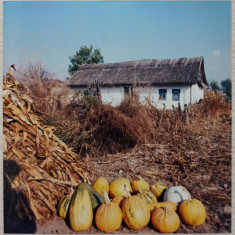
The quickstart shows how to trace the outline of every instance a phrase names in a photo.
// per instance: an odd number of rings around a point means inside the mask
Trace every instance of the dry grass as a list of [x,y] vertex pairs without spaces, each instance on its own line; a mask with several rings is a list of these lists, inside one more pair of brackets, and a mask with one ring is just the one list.
[[33,99],[35,108],[39,111],[46,113],[53,113],[63,108],[64,105],[71,101],[68,98],[71,93],[70,89],[65,85],[65,83],[55,78],[55,76],[51,73],[46,70],[40,62],[35,64],[29,64],[24,68],[20,68],[15,72],[16,80],[20,82],[18,89],[23,93],[27,94]]
[[137,96],[132,99],[124,99],[122,103],[117,107],[103,104],[96,97],[88,96],[70,101],[68,97],[71,93],[64,83],[58,80],[48,78],[50,74],[39,64],[34,65],[29,65],[26,71],[21,74],[21,81],[28,86],[28,90],[22,87],[24,92],[28,93],[33,100],[37,110],[42,113],[44,123],[55,126],[57,135],[78,153],[82,155],[91,155],[121,152],[127,149],[149,143],[169,144],[174,145],[190,138],[197,132],[202,134],[203,130],[202,126],[215,125],[220,121],[224,122],[231,121],[231,104],[226,102],[223,93],[210,91],[205,92],[205,99],[196,104],[188,105],[187,110],[183,111],[180,107],[175,107],[171,110],[160,110],[151,105],[151,102],[147,102],[147,105],[142,105],[139,101]]
[[200,103],[188,106],[185,112],[181,110],[181,107],[175,107],[171,110],[160,110],[151,105],[150,100],[147,105],[143,105],[139,102],[138,95],[131,99],[124,99],[122,103],[117,107],[103,104],[96,97],[88,96],[70,101],[68,98],[71,92],[67,86],[61,81],[51,78],[53,76],[39,63],[34,65],[30,64],[17,78],[29,89],[25,89],[22,85],[22,91],[28,94],[34,101],[37,110],[41,112],[45,123],[56,127],[56,134],[66,143],[80,154],[89,154],[93,155],[98,154],[120,152],[129,148],[147,143],[169,143],[173,145],[185,138],[186,139],[193,135],[196,130],[200,133],[200,127],[194,128],[199,125],[207,125],[211,124],[215,125],[220,120],[226,121],[231,119],[231,104],[225,101],[225,96],[220,92],[214,93],[213,91],[205,92],[205,98]]
[[225,102],[224,96],[220,93],[207,92],[204,100],[197,104],[193,105],[189,105],[186,111],[182,111],[180,107],[175,108],[172,110],[159,110],[150,104],[146,105],[142,105],[137,99],[124,99],[122,103],[117,107],[113,107],[109,105],[102,104],[99,100],[94,97],[85,97],[80,100],[74,101],[56,112],[48,113],[44,117],[44,123],[56,126],[56,133],[60,138],[77,152],[82,155],[87,154],[91,155],[120,152],[133,147],[148,143],[157,143],[161,144],[168,143],[174,145],[193,136],[195,131],[200,132],[200,125],[216,124],[219,121],[231,121],[231,104]]
[[[80,98],[76,98],[71,101],[67,98],[70,92],[63,82],[53,79],[41,78],[44,73],[39,69],[34,69],[38,75],[24,81],[28,88],[23,90],[30,95],[33,100],[37,110],[43,114],[43,120],[45,124],[56,126],[56,132],[57,136],[81,155],[91,155],[121,152],[128,149],[148,143],[171,144],[172,146],[190,138],[197,132],[203,135],[201,126],[215,124],[220,121],[224,122],[231,121],[231,104],[226,102],[223,93],[210,91],[205,92],[205,99],[199,103],[188,106],[186,111],[181,110],[181,107],[175,107],[171,110],[164,109],[160,110],[151,105],[150,100],[146,105],[142,105],[139,101],[137,96],[132,99],[124,99],[122,103],[117,107],[103,104],[96,97],[90,96]],[[189,146],[189,148],[194,148],[197,146]]]

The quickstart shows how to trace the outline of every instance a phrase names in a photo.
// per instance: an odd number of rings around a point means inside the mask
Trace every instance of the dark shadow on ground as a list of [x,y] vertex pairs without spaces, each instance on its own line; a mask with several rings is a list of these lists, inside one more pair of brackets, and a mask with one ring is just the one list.
[[36,233],[36,224],[34,215],[30,207],[30,204],[27,198],[23,192],[11,188],[11,183],[14,179],[19,173],[21,169],[19,165],[15,161],[9,160],[4,160],[4,167],[3,171],[4,177],[4,233],[24,233],[22,234],[31,233]]

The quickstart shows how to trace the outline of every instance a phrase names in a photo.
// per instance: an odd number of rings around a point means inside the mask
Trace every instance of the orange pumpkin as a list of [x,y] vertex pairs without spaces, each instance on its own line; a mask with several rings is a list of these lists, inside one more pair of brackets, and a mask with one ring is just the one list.
[[116,204],[110,201],[107,193],[103,190],[103,192],[105,199],[105,203],[100,206],[97,211],[95,217],[95,222],[98,229],[104,232],[112,232],[120,228],[122,221],[122,212],[119,206]]
[[158,208],[154,210],[152,214],[151,219],[152,224],[155,229],[162,233],[172,233],[178,230],[178,229],[180,225],[180,219],[177,213],[173,210],[168,208],[167,204],[165,208]]
[[171,209],[175,211],[177,211],[177,204],[173,202],[169,201],[167,202],[151,202],[147,203],[147,204],[149,208],[151,213],[157,208],[165,208],[166,204],[168,204],[169,209]]
[[124,197],[119,195],[119,196],[114,197],[112,200],[112,202],[116,204],[121,208]]
[[191,196],[190,199],[182,202],[179,207],[179,213],[182,219],[185,223],[193,226],[197,226],[202,224],[205,222],[206,216],[206,211],[204,206],[199,200],[195,199],[191,199]]

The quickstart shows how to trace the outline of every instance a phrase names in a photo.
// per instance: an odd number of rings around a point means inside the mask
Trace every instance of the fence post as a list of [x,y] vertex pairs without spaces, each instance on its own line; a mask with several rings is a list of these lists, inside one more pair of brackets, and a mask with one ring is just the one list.
[[188,108],[186,103],[184,106],[183,117],[183,121],[186,126],[188,123]]

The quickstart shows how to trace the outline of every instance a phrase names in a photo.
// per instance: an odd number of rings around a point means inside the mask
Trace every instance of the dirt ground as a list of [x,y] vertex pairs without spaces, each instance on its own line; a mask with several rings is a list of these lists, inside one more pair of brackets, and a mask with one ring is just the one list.
[[[206,222],[203,225],[196,227],[189,226],[182,223],[177,233],[231,233],[231,134],[231,122],[222,122],[219,124],[209,123],[202,128],[197,129],[183,141],[179,139],[175,141],[174,145],[168,144],[147,144],[132,149],[122,153],[93,157],[90,156],[84,157],[83,166],[88,172],[91,177],[92,182],[100,176],[105,176],[110,181],[120,176],[128,178],[131,181],[135,175],[140,175],[151,184],[160,181],[166,183],[169,187],[177,184],[186,187],[194,198],[201,200],[205,206],[207,214]],[[37,229],[36,233],[40,234],[47,233],[77,233],[70,229],[64,220],[57,218],[55,220],[49,221],[42,225],[37,225]],[[157,233],[150,224],[140,231],[131,230],[123,224],[119,230],[114,233]],[[102,233],[93,226],[88,230],[83,233]]]

